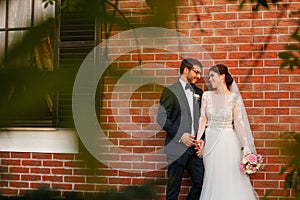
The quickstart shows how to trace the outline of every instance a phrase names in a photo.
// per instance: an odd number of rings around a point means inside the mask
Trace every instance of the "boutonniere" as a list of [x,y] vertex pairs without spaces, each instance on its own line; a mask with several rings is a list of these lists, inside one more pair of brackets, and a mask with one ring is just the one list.
[[193,97],[197,100],[199,101],[200,99],[200,95],[198,94],[193,94]]

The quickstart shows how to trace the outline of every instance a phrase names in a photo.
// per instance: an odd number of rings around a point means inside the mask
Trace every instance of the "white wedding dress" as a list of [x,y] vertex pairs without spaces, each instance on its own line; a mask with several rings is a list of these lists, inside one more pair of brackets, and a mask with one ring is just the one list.
[[[241,172],[239,165],[242,158],[241,144],[243,143],[238,135],[239,131],[243,132],[243,124],[240,109],[242,102],[242,100],[240,96],[234,93],[227,95],[218,95],[211,91],[208,91],[203,94],[200,123],[205,123],[205,143],[203,155],[203,159],[205,168],[205,173],[203,187],[201,194],[200,200],[254,200],[258,198],[251,184],[249,177]],[[203,114],[207,118],[203,121]]]

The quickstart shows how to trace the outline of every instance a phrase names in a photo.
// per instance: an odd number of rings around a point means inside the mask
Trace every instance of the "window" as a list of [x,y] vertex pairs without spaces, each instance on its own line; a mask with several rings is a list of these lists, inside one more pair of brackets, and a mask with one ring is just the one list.
[[1,113],[1,126],[48,126],[52,123],[53,105],[53,96],[50,90],[44,89],[42,85],[39,85],[43,78],[43,74],[54,70],[53,59],[53,35],[46,35],[34,48],[30,48],[30,41],[24,40],[31,29],[41,23],[42,21],[54,16],[54,7],[43,8],[41,1],[33,0],[2,0],[0,3],[0,35],[1,83],[1,97],[0,101]]
[[41,0],[2,0],[0,3],[0,62],[2,63],[0,67],[0,87],[1,91],[0,104],[0,127],[73,127],[71,100],[73,79],[75,78],[76,72],[84,58],[95,47],[95,20],[84,16],[77,12],[73,13],[62,10],[60,14],[60,18],[59,23],[52,32],[45,37],[33,48],[27,48],[27,46],[19,46],[22,55],[17,55],[7,63],[3,64],[3,60],[8,56],[18,42],[22,41],[27,44],[24,38],[34,26],[39,25],[41,21],[56,16],[55,12],[59,13],[61,5],[61,1],[56,1],[56,5],[48,5],[45,9]]

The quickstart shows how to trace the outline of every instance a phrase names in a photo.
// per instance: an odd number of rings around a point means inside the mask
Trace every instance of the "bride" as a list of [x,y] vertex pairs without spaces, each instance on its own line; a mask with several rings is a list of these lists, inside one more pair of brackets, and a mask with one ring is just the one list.
[[[251,152],[256,154],[256,152],[244,105],[235,83],[226,66],[222,64],[218,64],[209,69],[209,81],[214,90],[210,91],[204,92],[202,99],[201,114],[199,122],[199,127],[197,137],[198,142],[205,130],[206,137],[204,147],[202,153],[202,148],[197,152],[198,156],[203,156],[205,172],[203,187],[201,194],[200,200],[255,200],[257,196],[251,184],[249,177],[242,172],[239,167],[240,162],[243,156]],[[202,140],[199,144],[203,144]]]

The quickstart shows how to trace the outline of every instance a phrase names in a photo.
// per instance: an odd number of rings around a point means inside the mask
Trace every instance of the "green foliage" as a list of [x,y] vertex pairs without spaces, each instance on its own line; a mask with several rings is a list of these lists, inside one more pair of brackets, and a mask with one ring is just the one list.
[[[47,34],[51,34],[56,22],[51,19],[30,30],[20,42],[14,45],[0,64],[0,87],[2,98],[9,100],[11,93],[7,89],[13,82],[22,85],[23,89],[26,84],[30,91],[30,95],[22,96],[19,101],[12,105],[6,103],[0,110],[0,117],[7,117],[12,112],[18,112],[18,104],[20,106],[35,102],[34,99],[44,94],[45,91],[53,91],[62,90],[64,85],[74,78],[75,70],[72,75],[63,71],[57,72],[42,72],[35,69],[35,66],[28,66],[23,62],[15,62],[25,56],[34,49]],[[114,4],[107,0],[64,0],[61,8],[73,12],[81,12],[89,15],[93,17],[99,17],[106,25],[110,27],[106,29],[108,36],[111,28],[111,24],[116,24],[121,27],[135,28],[128,20],[118,7],[119,0],[116,0]],[[300,198],[299,190],[300,176],[300,134],[293,133],[294,140],[286,145],[287,150],[291,153],[291,162],[280,172],[287,174],[285,180],[285,188],[289,188],[293,190],[298,198]],[[152,18],[141,26],[154,26],[163,27],[167,25],[168,20],[174,13],[176,16],[176,0],[146,0],[146,2],[152,10],[153,14]],[[131,187],[121,192],[109,192],[90,195],[84,199],[121,199],[127,200],[152,199],[154,194],[153,183],[140,186]],[[300,68],[300,64],[299,60],[300,50],[299,41],[300,43],[299,26],[290,38],[292,43],[286,46],[284,51],[279,53],[279,56],[282,60],[281,68],[287,66],[292,70],[295,67]],[[28,199],[50,199],[55,196],[55,192],[46,188],[42,188],[36,191],[34,191],[24,196]],[[253,11],[258,11],[261,7],[269,9],[269,4],[276,4],[278,0],[250,0],[249,3],[253,4]],[[54,4],[56,0],[42,0],[45,8]],[[242,0],[240,6],[241,10],[248,1]],[[83,199],[83,198],[74,194],[71,199]],[[113,8],[113,12],[108,12],[107,8]],[[118,14],[118,19],[115,14]],[[1,200],[5,197],[0,197]]]
[[[21,39],[11,47],[9,51],[0,65],[2,69],[5,65],[6,67],[8,66],[16,68],[20,67],[22,66],[19,66],[15,65],[15,61],[20,57],[24,57],[28,52],[33,51],[34,47],[38,46],[42,39],[52,32],[54,24],[55,23],[53,19],[48,19],[50,20],[45,21],[37,26],[32,28],[30,31],[26,32],[23,38]],[[22,65],[25,63],[18,63],[18,65]]]
[[289,153],[290,157],[290,161],[286,167],[282,168],[280,174],[282,174],[286,173],[284,188],[287,189],[291,189],[295,192],[296,198],[296,199],[300,199],[300,133],[291,132],[284,135],[285,138],[287,143],[284,147],[284,151],[285,150]]
[[[156,0],[147,0],[145,1],[149,6],[152,10],[152,17],[148,18],[150,19],[143,24],[131,23],[120,9],[118,8],[119,0],[114,1],[114,3],[108,0],[98,1],[100,0],[65,0],[62,5],[62,9],[68,10],[70,12],[82,12],[99,19],[103,20],[104,24],[113,23],[121,27],[134,28],[141,26],[158,27],[166,27],[168,21],[174,13],[176,16],[176,0],[166,0],[162,1]],[[108,9],[113,10],[112,12],[109,12]],[[55,1],[53,0],[43,0],[46,1]]]
[[293,34],[292,33],[291,39],[292,41],[296,41],[298,43],[293,43],[285,46],[285,50],[287,51],[281,52],[280,51],[279,56],[282,60],[282,64],[281,62],[280,68],[287,66],[292,70],[295,68],[293,67],[300,68],[300,59],[299,61],[300,55],[300,42],[299,27],[297,27],[297,28]]
[[61,197],[59,192],[55,190],[50,189],[46,187],[41,187],[36,190],[29,191],[23,196],[14,197],[10,197],[0,196],[0,200],[18,199],[23,200],[103,200],[153,200],[155,197],[155,187],[156,183],[152,182],[148,182],[141,185],[127,187],[122,191],[119,192],[115,191],[111,191],[92,193],[86,193],[84,196],[74,192],[68,193],[63,197]]
[[[252,10],[254,11],[258,11],[260,8],[261,7],[269,9],[269,4],[272,3],[270,4],[275,4],[279,1],[277,0],[272,0],[269,2],[266,0],[250,0],[249,4],[250,2],[253,5]],[[247,0],[242,0],[239,6],[240,10],[241,8],[242,10],[245,5],[246,4],[248,3]]]
[[[282,59],[282,63],[280,64],[280,68],[283,68],[287,66],[291,71],[295,68],[299,68],[300,70],[300,60],[299,62],[300,56],[300,37],[299,32],[300,18],[300,9],[290,14],[298,17],[298,25],[296,29],[292,35],[290,40],[291,44],[287,44],[285,47],[285,51],[281,52],[280,52],[278,56]],[[280,1],[276,0],[270,0],[272,1],[264,0],[249,0],[249,2],[246,0],[242,0],[240,4],[239,5],[240,10],[242,10],[245,5],[245,4],[249,3],[253,6],[252,9],[255,12],[259,10],[260,8],[264,8],[269,9],[269,5],[271,4],[275,5]]]
[[[55,21],[51,19],[40,24],[24,34],[24,36],[11,46],[9,50],[0,64],[0,89],[1,93],[0,102],[0,119],[5,121],[11,117],[16,116],[22,118],[23,113],[21,111],[26,112],[28,117],[43,115],[42,113],[49,113],[51,111],[31,109],[37,106],[37,102],[43,102],[40,100],[50,96],[54,82],[48,79],[52,76],[52,72],[42,70],[37,68],[37,67],[34,63],[29,61],[34,59],[32,56],[35,49],[40,45],[42,40],[48,36],[52,32]],[[0,125],[9,126],[6,122]],[[46,100],[45,101],[45,109],[46,107]]]
[[[21,111],[24,111],[24,116],[30,116],[34,112],[38,112],[35,106],[37,102],[46,97],[48,101],[42,100],[44,103],[43,108],[50,104],[54,105],[56,97],[55,94],[59,91],[69,88],[74,79],[76,74],[76,70],[67,72],[62,70],[54,70],[58,68],[55,64],[53,59],[52,61],[53,65],[52,70],[38,69],[35,62],[31,61],[35,59],[36,48],[40,46],[42,41],[47,37],[53,37],[54,28],[58,26],[58,19],[52,19],[38,25],[27,31],[23,38],[18,38],[18,42],[13,45],[5,55],[5,59],[0,61],[0,89],[2,92],[0,99],[0,120],[4,121],[11,116],[21,116]],[[102,27],[105,33],[105,37],[108,38],[113,25],[126,29],[135,28],[134,26],[165,26],[169,18],[175,11],[175,0],[162,1],[154,0],[147,0],[146,2],[152,10],[152,17],[149,21],[142,25],[133,25],[127,18],[122,11],[118,9],[119,0],[117,0],[113,3],[107,0],[100,1],[98,0],[64,0],[61,9],[67,12],[75,12],[80,15],[91,17],[93,19],[98,18],[102,23]],[[52,6],[57,0],[41,0],[45,7]],[[47,111],[45,107],[45,112],[41,113],[42,117],[45,114],[50,117],[53,113],[51,108]],[[0,122],[0,126],[8,127],[8,124]]]

